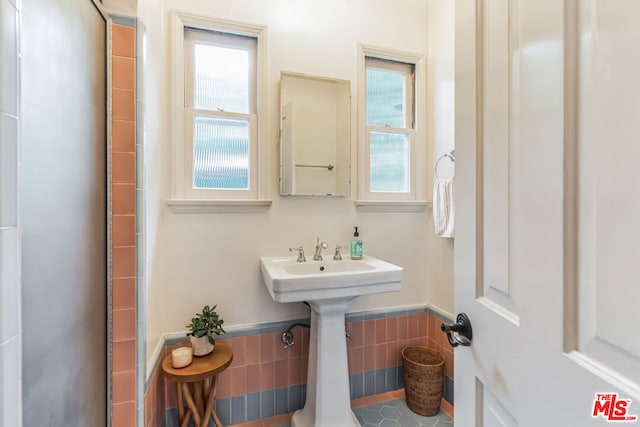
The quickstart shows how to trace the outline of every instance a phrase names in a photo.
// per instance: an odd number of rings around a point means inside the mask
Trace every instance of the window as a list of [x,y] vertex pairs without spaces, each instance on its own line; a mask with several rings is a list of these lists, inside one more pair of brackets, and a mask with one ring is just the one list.
[[264,109],[263,61],[265,41],[264,28],[184,15],[173,12],[174,32],[173,57],[174,77],[174,182],[173,198],[166,203],[176,211],[230,211],[229,207],[269,205],[270,201],[264,199],[267,148],[262,146],[267,142]]
[[[425,103],[421,87],[417,83],[419,75],[423,80],[424,60],[421,56],[372,48],[361,47],[362,69],[361,80],[363,89],[359,91],[360,115],[360,162],[359,205],[364,206],[366,201],[380,203],[392,201],[399,202],[417,202],[423,208],[426,204],[423,193],[424,179],[420,179],[418,170],[424,171],[424,163],[422,159],[426,150],[426,141],[420,125],[426,122],[424,108],[419,108]],[[399,206],[398,202],[387,205]]]
[[367,57],[365,61],[366,71],[366,127],[369,149],[369,191],[373,193],[411,193],[411,145],[414,132],[414,65],[410,64]]
[[187,137],[193,144],[191,185],[193,189],[250,191],[251,165],[251,155],[256,146],[255,67],[255,38],[185,28],[185,102]]

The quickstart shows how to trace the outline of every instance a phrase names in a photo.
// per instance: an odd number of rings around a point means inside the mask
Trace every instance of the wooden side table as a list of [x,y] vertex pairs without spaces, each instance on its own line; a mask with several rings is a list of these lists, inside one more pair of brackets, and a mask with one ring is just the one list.
[[[217,427],[223,427],[221,422],[214,408],[217,379],[217,374],[225,370],[232,363],[233,355],[231,347],[222,343],[216,343],[214,351],[207,356],[193,357],[193,363],[187,367],[176,369],[172,367],[171,354],[166,355],[162,362],[162,370],[164,377],[176,381],[179,421],[181,427],[186,427],[193,416],[195,427],[207,427],[210,416],[214,421]],[[187,407],[186,412],[184,406],[186,402]]]

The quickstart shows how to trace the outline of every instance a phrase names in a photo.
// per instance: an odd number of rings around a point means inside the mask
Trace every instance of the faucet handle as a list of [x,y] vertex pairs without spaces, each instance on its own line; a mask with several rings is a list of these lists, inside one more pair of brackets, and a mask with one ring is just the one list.
[[315,251],[313,259],[315,261],[322,261],[323,259],[322,254],[321,256],[321,251],[328,248],[328,244],[327,243],[323,241],[321,242],[319,237],[316,237],[316,242]]
[[298,263],[306,262],[305,253],[304,255],[304,250],[303,246],[300,246],[296,248],[289,248],[289,252],[298,251],[298,256],[296,260]]
[[342,260],[342,259],[340,251],[342,247],[341,245],[337,244],[335,250],[334,257],[333,255],[333,260],[339,261]]

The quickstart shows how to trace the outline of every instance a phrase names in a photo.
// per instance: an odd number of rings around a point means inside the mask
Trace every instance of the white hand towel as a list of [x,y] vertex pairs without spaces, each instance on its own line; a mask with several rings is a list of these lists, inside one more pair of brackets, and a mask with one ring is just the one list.
[[441,179],[435,177],[433,193],[433,216],[436,236],[450,238],[454,238],[454,178]]

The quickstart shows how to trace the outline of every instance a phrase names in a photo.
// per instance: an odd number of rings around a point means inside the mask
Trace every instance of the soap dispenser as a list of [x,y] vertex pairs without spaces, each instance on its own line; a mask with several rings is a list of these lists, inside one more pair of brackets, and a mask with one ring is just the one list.
[[358,228],[356,225],[354,228],[355,230],[353,235],[354,237],[350,243],[350,255],[351,259],[361,259],[363,255],[363,243],[359,236]]

